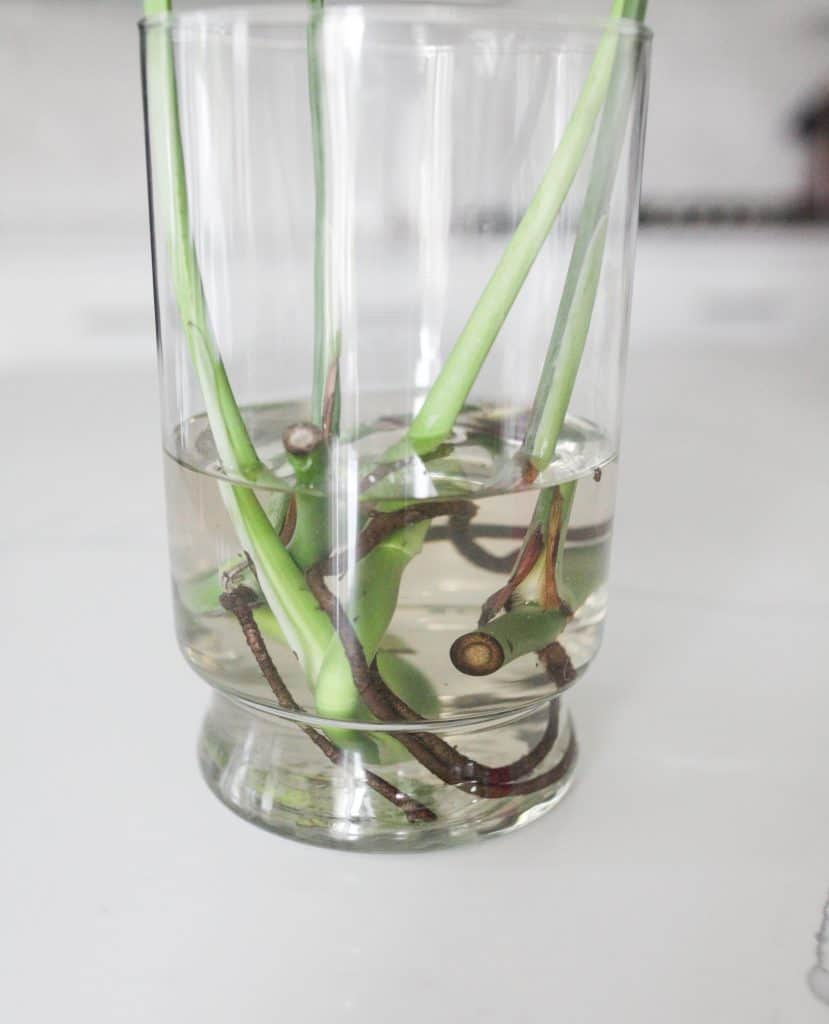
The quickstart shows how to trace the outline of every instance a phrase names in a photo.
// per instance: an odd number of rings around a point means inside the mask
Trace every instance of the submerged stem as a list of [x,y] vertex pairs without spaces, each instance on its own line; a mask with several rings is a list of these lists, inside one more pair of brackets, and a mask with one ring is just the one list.
[[562,598],[559,579],[564,548],[564,537],[566,533],[576,485],[572,482],[557,487],[547,488],[540,492],[531,521],[507,583],[483,602],[478,626],[483,627],[512,602],[518,590],[524,586],[530,577],[539,577],[539,592],[533,601],[522,603],[534,603],[545,609],[557,609],[569,614],[570,610]]
[[328,449],[323,431],[312,423],[297,423],[288,427],[283,433],[283,446],[288,460],[293,470],[297,487],[292,496],[294,524],[287,542],[288,550],[300,569],[304,569],[322,558],[330,548],[329,529],[329,517],[330,503],[325,485],[328,471]]
[[[355,624],[355,634],[366,662],[373,661],[390,626],[397,606],[400,586],[406,569],[421,550],[432,519],[443,515],[472,517],[477,509],[470,502],[448,501],[427,503],[383,513],[374,513],[361,533],[349,564],[345,551],[316,564],[313,578],[322,581],[324,573],[349,574],[342,589],[348,596],[348,611]],[[345,688],[340,646],[331,648],[330,654],[322,663],[316,679],[315,700],[318,713],[330,717],[346,717],[343,698],[356,699],[357,678],[353,678],[353,660],[349,658],[353,682],[349,688]]]
[[552,643],[563,631],[568,621],[568,615],[559,609],[547,610],[536,607],[528,607],[503,614],[490,623],[473,632],[462,635],[454,642],[450,651],[451,660],[458,670],[468,675],[483,676],[492,674],[511,661],[538,651]]
[[564,583],[563,562],[566,536],[576,485],[571,482],[540,491],[531,522],[507,583],[487,599],[482,608],[477,630],[458,637],[451,647],[450,657],[457,670],[473,676],[486,676],[498,671],[503,665],[531,653],[547,649],[564,629],[574,612],[563,596]]

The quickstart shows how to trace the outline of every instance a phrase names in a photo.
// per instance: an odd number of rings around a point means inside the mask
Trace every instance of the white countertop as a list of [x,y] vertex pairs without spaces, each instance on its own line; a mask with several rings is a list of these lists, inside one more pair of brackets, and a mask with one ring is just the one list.
[[199,778],[193,747],[208,694],[175,650],[168,593],[145,240],[23,238],[0,257],[7,335],[0,358],[0,415],[5,461],[2,504],[4,697],[0,772],[3,822],[0,861],[0,1018],[18,1024],[49,1021],[120,1022],[408,1022],[810,1024],[829,1017],[806,983],[829,883],[829,621],[826,440],[829,435],[829,237],[826,233],[645,235],[641,247],[610,617],[603,653],[571,698],[583,749],[577,783],[559,809],[515,835],[452,851],[414,855],[354,855],[305,847],[255,829],[223,809]]

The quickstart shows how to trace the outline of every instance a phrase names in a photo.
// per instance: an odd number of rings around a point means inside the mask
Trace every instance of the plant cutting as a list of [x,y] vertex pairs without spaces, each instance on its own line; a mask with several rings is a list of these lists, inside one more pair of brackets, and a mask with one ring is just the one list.
[[[638,184],[646,46],[644,0],[615,0],[607,26],[586,32],[593,46],[576,98],[557,130],[540,177],[517,216],[440,366],[399,408],[363,416],[364,391],[353,370],[361,335],[352,328],[355,221],[355,115],[385,55],[401,50],[400,34],[446,36],[443,46],[411,42],[414,74],[433,61],[432,90],[445,89],[447,51],[461,67],[468,48],[483,45],[509,69],[526,59],[501,11],[490,26],[482,12],[373,12],[369,6],[325,7],[315,1],[301,20],[225,23],[204,15],[178,21],[168,0],[146,0],[143,47],[162,373],[194,391],[196,414],[176,419],[168,480],[171,508],[186,500],[223,525],[199,531],[174,511],[201,565],[174,568],[174,589],[185,654],[226,697],[206,729],[201,758],[208,778],[224,800],[261,824],[313,841],[359,845],[430,845],[499,830],[530,818],[563,794],[576,758],[576,738],[559,699],[587,665],[598,647],[607,564],[615,448],[610,428],[579,415],[572,407],[600,296],[609,252],[630,252],[613,212],[630,201],[619,181]],[[313,351],[304,407],[243,401],[233,377],[211,239],[231,230],[219,214],[207,215],[217,169],[199,151],[235,133],[236,106],[227,127],[197,98],[211,95],[210,75],[229,61],[235,81],[259,58],[268,74],[278,74],[280,31],[299,57],[296,29],[300,24],[310,169],[311,276]],[[538,260],[549,262],[557,222],[565,213],[575,227],[557,306],[548,313],[550,338],[535,392],[523,406],[478,398],[489,364],[530,288],[543,289]],[[446,95],[425,117],[426,175],[437,175],[449,149]],[[240,726],[248,752],[266,735],[271,765],[236,767]],[[419,219],[420,253],[434,250],[437,217]],[[240,771],[246,806],[224,786],[231,771]],[[165,332],[182,340],[173,370],[167,362]],[[257,43],[239,64],[227,39]],[[243,154],[252,161],[264,144],[247,133]],[[393,379],[405,371],[386,351],[380,358]],[[442,191],[431,184],[420,201],[440,206]],[[619,321],[613,345],[622,347],[627,323]],[[573,68],[583,65],[583,49],[574,49]],[[481,17],[491,35],[479,44]],[[546,61],[555,48],[546,42],[539,51]],[[538,347],[542,314],[531,337]],[[351,809],[331,811],[341,797]]]

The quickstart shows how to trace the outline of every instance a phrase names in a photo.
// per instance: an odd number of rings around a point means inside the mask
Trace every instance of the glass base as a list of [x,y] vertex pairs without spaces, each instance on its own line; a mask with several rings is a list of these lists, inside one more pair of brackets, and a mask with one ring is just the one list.
[[[572,780],[576,757],[575,738],[568,713],[559,704],[546,704],[521,717],[453,728],[453,732],[431,732],[470,759],[460,782],[446,783],[427,770],[387,732],[381,734],[379,763],[368,764],[361,753],[346,750],[339,764],[332,763],[293,720],[254,709],[216,693],[205,720],[199,742],[199,764],[210,789],[236,814],[270,831],[311,844],[349,850],[402,852],[452,846],[516,829],[537,820],[564,796]],[[529,755],[534,763],[526,773],[518,768],[506,782],[502,774],[475,779],[473,762],[499,767]],[[409,814],[370,785],[369,777],[379,778],[424,810]]]

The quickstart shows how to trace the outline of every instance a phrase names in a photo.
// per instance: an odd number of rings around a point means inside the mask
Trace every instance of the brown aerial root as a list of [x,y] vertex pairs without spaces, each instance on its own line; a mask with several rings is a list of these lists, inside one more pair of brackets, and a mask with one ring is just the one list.
[[[390,512],[372,512],[358,538],[353,555],[355,561],[362,559],[391,534],[405,527],[443,516],[449,516],[454,521],[468,522],[477,512],[477,507],[473,502],[462,500],[427,501],[418,505],[406,507]],[[335,574],[340,575],[347,570],[350,563],[347,551],[339,551],[318,566],[323,575]]]
[[[509,572],[514,565],[521,549],[515,549],[502,556],[492,554],[476,541],[475,536],[486,536],[489,531],[485,526],[474,530],[470,528],[469,520],[450,520],[446,535],[458,553],[469,562],[477,567],[489,572],[500,574]],[[442,535],[434,537],[430,535],[430,540],[444,539]]]
[[578,750],[575,734],[571,733],[567,745],[560,760],[549,770],[530,779],[501,783],[479,784],[475,782],[466,784],[461,787],[471,795],[488,799],[500,799],[512,796],[528,795],[550,787],[563,780],[576,762]]
[[[551,785],[563,777],[575,757],[575,742],[572,738],[559,764],[537,778],[520,780],[542,762],[554,745],[558,735],[559,715],[558,701],[553,699],[547,729],[539,742],[523,757],[507,765],[496,767],[486,765],[464,755],[434,733],[423,731],[394,733],[397,739],[422,766],[446,783],[483,798],[495,798],[532,793]],[[317,565],[306,571],[306,578],[309,588],[337,631],[350,666],[355,687],[369,710],[381,722],[404,721],[416,724],[426,721],[390,689],[382,678],[375,663],[369,666],[353,625],[341,604],[325,584],[321,567]]]
[[360,536],[357,547],[357,559],[363,557],[389,535],[404,527],[447,515],[457,522],[469,522],[477,513],[477,507],[472,501],[456,500],[431,501],[389,512],[376,512],[372,513]]
[[[281,677],[267,649],[265,642],[252,614],[251,607],[257,600],[256,594],[247,587],[241,586],[222,595],[219,600],[223,607],[237,618],[248,646],[256,661],[261,673],[269,685],[280,706],[291,711],[301,711]],[[386,780],[372,772],[366,771],[365,780],[369,787],[402,811],[410,822],[430,822],[436,820],[434,812],[418,801],[399,790]],[[342,766],[346,759],[343,750],[330,741],[323,733],[298,721],[297,726],[334,765]]]
[[577,673],[567,652],[559,642],[555,641],[538,652],[539,660],[544,667],[550,679],[556,684],[557,688],[562,689],[570,685],[577,678]]

